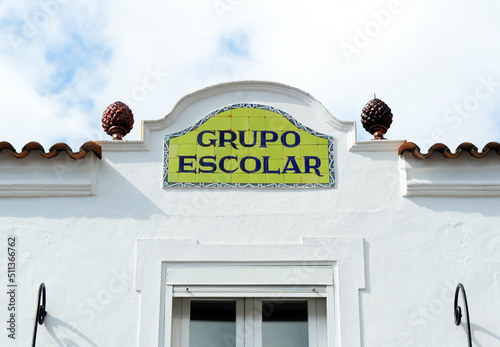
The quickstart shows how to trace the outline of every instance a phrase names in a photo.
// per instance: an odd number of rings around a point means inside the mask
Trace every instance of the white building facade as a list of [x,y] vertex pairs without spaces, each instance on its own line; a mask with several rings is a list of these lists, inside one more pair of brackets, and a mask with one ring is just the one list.
[[[499,145],[491,142],[482,152],[467,143],[455,154],[443,145],[434,146],[432,155],[424,156],[415,145],[402,140],[357,141],[355,123],[338,120],[313,97],[295,88],[268,82],[235,82],[206,88],[184,97],[164,119],[142,122],[143,140],[88,142],[76,153],[60,144],[45,152],[32,143],[19,153],[5,142],[0,146],[0,228],[4,237],[2,270],[7,294],[1,296],[5,326],[1,346],[27,346],[32,338],[38,286],[46,284],[47,315],[37,334],[37,346],[140,346],[329,347],[468,346],[465,320],[458,328],[454,323],[454,299],[457,283],[463,283],[467,291],[473,344],[480,346],[500,346],[500,173]],[[8,311],[13,288],[15,310]],[[8,282],[10,272],[15,274],[15,281]],[[461,294],[458,303],[464,308]]]

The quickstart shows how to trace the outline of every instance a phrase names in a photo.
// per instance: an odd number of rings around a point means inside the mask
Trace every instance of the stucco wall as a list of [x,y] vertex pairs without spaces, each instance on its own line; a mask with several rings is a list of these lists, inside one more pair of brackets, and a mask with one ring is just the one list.
[[[498,180],[499,157],[493,155],[479,161],[463,157],[447,161],[439,156],[420,162],[406,154],[400,159],[396,152],[401,141],[355,143],[355,124],[338,121],[316,100],[304,92],[277,84],[248,82],[216,86],[185,97],[166,118],[143,124],[144,142],[102,142],[103,156],[101,161],[91,155],[79,162],[61,156],[50,160],[42,159],[33,154],[20,161],[0,152],[0,173],[8,167],[10,176],[0,182],[8,185],[9,179],[32,184],[34,170],[41,176],[36,180],[59,185],[86,182],[92,186],[86,196],[45,197],[39,192],[31,194],[36,196],[0,198],[0,228],[2,236],[2,278],[6,279],[7,236],[15,236],[17,243],[17,332],[15,342],[7,338],[6,329],[0,337],[1,346],[27,346],[31,340],[38,284],[46,282],[48,319],[38,332],[38,346],[135,346],[139,344],[141,318],[156,326],[158,314],[141,317],[141,292],[135,290],[137,239],[191,239],[203,244],[300,244],[305,237],[326,238],[355,237],[363,239],[365,288],[359,291],[359,332],[361,346],[466,346],[464,329],[453,324],[453,297],[456,284],[462,281],[467,291],[474,338],[479,346],[500,345],[500,286],[499,271],[500,221],[497,197],[454,196],[421,193],[416,196],[406,196],[406,182],[420,174],[423,181],[430,183],[493,181]],[[162,189],[163,136],[185,129],[215,109],[239,102],[251,102],[273,106],[290,114],[303,124],[335,138],[336,188],[310,189]],[[8,296],[0,295],[3,322],[8,319],[7,304]],[[489,189],[475,185],[477,192]]]

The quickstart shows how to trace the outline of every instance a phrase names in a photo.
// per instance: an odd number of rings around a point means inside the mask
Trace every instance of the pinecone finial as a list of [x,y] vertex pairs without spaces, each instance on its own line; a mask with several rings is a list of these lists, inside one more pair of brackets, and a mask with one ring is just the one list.
[[127,105],[119,101],[117,101],[107,107],[103,114],[102,119],[102,127],[106,133],[113,137],[113,140],[122,140],[122,138],[132,130],[134,122],[133,115],[132,111]]
[[361,121],[363,126],[365,130],[374,136],[374,140],[385,140],[384,135],[390,127],[393,117],[391,110],[386,103],[379,99],[378,100],[374,94],[375,97],[365,105],[362,111],[361,117]]

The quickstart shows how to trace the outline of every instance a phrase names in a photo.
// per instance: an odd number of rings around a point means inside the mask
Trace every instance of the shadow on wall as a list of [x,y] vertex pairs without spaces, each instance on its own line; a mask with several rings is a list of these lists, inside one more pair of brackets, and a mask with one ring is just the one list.
[[500,345],[500,336],[495,334],[488,330],[478,325],[472,323],[470,324],[471,330],[472,340],[475,346],[482,347],[483,347],[483,344],[481,344],[476,336],[476,335],[480,335],[482,334],[477,334],[478,332],[486,335],[497,341],[496,345]]
[[55,317],[48,314],[45,319],[44,325],[55,343],[59,346],[63,347],[67,347],[88,346],[97,347],[99,346],[81,332],[66,322],[62,321]]
[[[165,213],[156,205],[122,174],[103,161],[98,174],[96,196],[80,197],[48,197],[26,198],[0,198],[0,217],[30,218],[39,217],[47,219],[66,219],[70,217],[93,217],[97,216],[110,219],[127,217],[141,220],[148,219],[154,215]],[[158,170],[158,181],[149,183],[157,186],[158,191],[162,190],[161,183],[161,170]]]
[[464,212],[464,206],[467,206],[466,213],[476,213],[487,217],[498,216],[498,197],[445,197],[413,197],[403,198],[425,209],[437,212]]
[[359,299],[360,311],[360,319],[361,341],[361,346],[365,346],[365,324],[363,305],[363,300],[364,294],[371,294],[370,281],[370,243],[363,239],[364,248],[365,276],[365,288],[359,291],[358,295]]

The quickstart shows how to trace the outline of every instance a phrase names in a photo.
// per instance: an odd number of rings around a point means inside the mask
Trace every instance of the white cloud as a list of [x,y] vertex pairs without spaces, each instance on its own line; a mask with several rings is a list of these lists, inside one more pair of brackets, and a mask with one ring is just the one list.
[[[499,85],[476,105],[469,99],[484,78],[500,82],[500,50],[497,45],[500,25],[495,16],[499,13],[500,3],[488,0],[479,5],[464,1],[418,1],[406,0],[346,1],[315,0],[311,1],[259,0],[128,1],[112,2],[73,0],[47,0],[37,3],[22,1],[0,4],[0,26],[4,34],[0,43],[0,104],[2,108],[0,139],[7,140],[20,147],[30,140],[37,140],[47,147],[63,139],[76,149],[86,140],[107,137],[100,128],[100,118],[104,109],[118,99],[131,103],[137,125],[127,139],[139,139],[141,119],[157,119],[165,116],[182,96],[209,85],[226,81],[254,79],[275,81],[301,88],[319,99],[336,117],[346,120],[358,120],[362,107],[375,93],[393,109],[394,123],[386,138],[414,140],[424,144],[443,138],[451,148],[466,140],[479,144],[499,140],[498,111]],[[63,48],[69,50],[68,57],[72,54],[86,55],[85,61],[79,61],[64,88],[51,89],[67,62],[63,59],[48,59]],[[471,103],[468,117],[447,111],[465,102]],[[347,58],[342,45],[352,45],[357,51]],[[22,41],[17,50],[12,48],[12,35]],[[359,125],[360,139],[370,138]],[[30,23],[34,34],[28,37]]]

